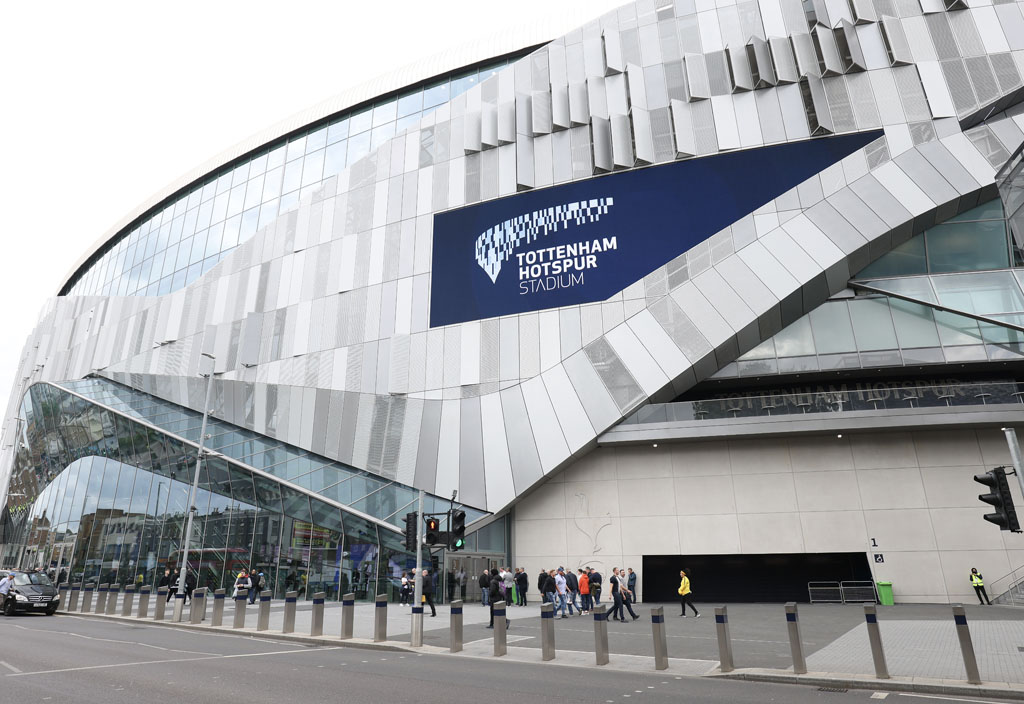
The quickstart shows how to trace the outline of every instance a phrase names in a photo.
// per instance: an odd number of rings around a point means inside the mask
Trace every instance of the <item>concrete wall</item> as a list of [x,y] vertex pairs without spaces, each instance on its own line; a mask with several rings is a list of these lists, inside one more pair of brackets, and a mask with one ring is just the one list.
[[[640,446],[600,447],[550,478],[514,508],[514,561],[533,575],[542,567],[595,565],[608,574],[614,565],[641,571],[643,554],[685,554],[824,552],[866,551],[877,580],[892,580],[897,602],[973,601],[975,597],[966,575],[976,565],[990,584],[1024,564],[1024,537],[1004,532],[981,518],[987,509],[976,497],[985,488],[973,481],[973,475],[1010,461],[1003,433],[994,429],[858,434],[708,441]],[[1014,477],[1010,478],[1017,505],[1024,515],[1024,504]],[[883,553],[884,564],[874,564],[871,553]]]

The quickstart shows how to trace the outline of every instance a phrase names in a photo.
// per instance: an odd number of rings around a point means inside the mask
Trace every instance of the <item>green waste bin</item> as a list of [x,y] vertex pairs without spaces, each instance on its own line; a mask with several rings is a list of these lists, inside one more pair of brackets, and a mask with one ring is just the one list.
[[878,581],[877,584],[877,591],[881,605],[885,605],[889,606],[894,605],[893,591],[891,582]]

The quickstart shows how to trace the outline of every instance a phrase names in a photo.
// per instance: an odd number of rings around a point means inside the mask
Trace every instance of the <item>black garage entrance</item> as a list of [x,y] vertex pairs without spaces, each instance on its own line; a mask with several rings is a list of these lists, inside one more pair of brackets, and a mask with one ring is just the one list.
[[795,554],[661,555],[647,555],[643,556],[642,591],[641,598],[646,602],[678,601],[679,571],[684,568],[690,578],[695,602],[718,603],[808,601],[807,582],[816,581],[873,580],[866,553],[799,553]]

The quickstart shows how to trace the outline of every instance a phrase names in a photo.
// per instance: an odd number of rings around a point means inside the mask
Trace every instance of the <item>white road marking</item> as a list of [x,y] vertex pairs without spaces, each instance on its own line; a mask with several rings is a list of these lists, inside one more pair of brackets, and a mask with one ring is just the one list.
[[889,692],[873,692],[870,698],[875,699],[884,699],[889,696]]
[[915,697],[948,701],[969,702],[973,704],[999,704],[991,700],[970,699],[962,698],[948,697],[936,695],[931,695],[907,693],[898,693],[899,696]]
[[14,624],[14,627],[23,630],[31,631],[35,633],[51,633],[55,634],[75,637],[100,642],[104,642],[124,644],[144,647],[167,652],[176,652],[199,655],[217,655],[217,653],[198,651],[184,650],[162,647],[141,642],[102,638],[65,631],[59,631],[49,630],[41,631]]
[[6,662],[0,660],[0,665],[8,669],[14,673],[21,673],[22,671]]
[[256,653],[251,653],[224,655],[217,655],[210,657],[201,657],[146,661],[66,668],[42,671],[12,673],[5,676],[12,677],[53,674],[69,672],[117,668],[144,665],[177,663],[210,660],[217,660],[280,655],[287,655],[312,652],[317,652],[340,649],[341,645],[332,647],[314,648],[299,651],[290,650]]

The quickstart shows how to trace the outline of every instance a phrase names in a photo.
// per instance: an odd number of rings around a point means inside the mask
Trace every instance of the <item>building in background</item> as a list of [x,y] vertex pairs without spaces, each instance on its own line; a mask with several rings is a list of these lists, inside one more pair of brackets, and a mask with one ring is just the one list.
[[511,37],[499,57],[461,56],[460,66],[425,66],[309,111],[306,124],[274,127],[154,196],[82,256],[28,339],[3,429],[3,467],[10,469],[1,527],[4,565],[69,568],[72,579],[148,584],[181,561],[181,540],[204,403],[199,355],[213,355],[216,367],[192,561],[202,585],[227,586],[238,568],[259,567],[275,590],[381,593],[413,563],[397,528],[423,489],[428,511],[446,511],[453,492],[471,520],[467,551],[432,555],[441,575],[492,565],[634,567],[646,600],[673,598],[672,576],[688,566],[697,592],[723,600],[806,600],[808,582],[892,580],[899,601],[949,601],[970,596],[969,568],[977,565],[997,595],[1017,582],[1024,541],[985,522],[973,475],[1011,461],[1002,429],[1024,418],[1024,164],[1024,4],[765,0],[716,5],[644,0],[623,7],[551,41]]

